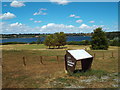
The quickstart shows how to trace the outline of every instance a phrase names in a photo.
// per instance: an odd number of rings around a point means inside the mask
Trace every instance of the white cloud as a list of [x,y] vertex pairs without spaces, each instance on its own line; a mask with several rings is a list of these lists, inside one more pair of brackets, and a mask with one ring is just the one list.
[[43,29],[52,28],[56,27],[54,28],[74,28],[74,26],[72,25],[68,25],[60,24],[50,23],[41,27]]
[[24,33],[30,33],[35,32],[34,29],[24,24],[17,22],[15,23],[10,24],[6,23],[3,23],[2,26],[2,31],[1,29],[2,33],[10,34],[15,33],[15,34]]
[[34,23],[41,23],[43,21],[34,21]]
[[10,24],[11,27],[14,27],[19,26],[17,27],[22,26],[22,24],[17,22],[15,23]]
[[48,32],[52,33],[57,32],[75,32],[79,29],[75,27],[76,26],[71,25],[57,24],[53,23],[49,23],[46,25],[42,26],[40,30],[43,32]]
[[37,13],[36,11],[33,15],[46,15],[48,13],[42,12],[48,10],[45,8],[40,8]]
[[10,6],[13,7],[21,7],[26,5],[22,2],[14,0],[14,1],[11,2]]
[[102,27],[104,29],[102,30],[106,30],[109,28],[104,26],[105,25],[95,25],[89,26],[85,24],[82,24],[78,27],[71,25],[57,24],[53,23],[49,23],[45,25],[36,27],[33,28],[26,25],[18,22],[10,24],[3,22],[1,22],[0,25],[2,25],[2,30],[1,28],[2,33],[17,33],[15,34],[22,33],[53,33],[58,32],[73,33],[81,33],[79,32],[87,33],[92,31],[96,28],[98,27]]
[[95,23],[95,21],[89,21],[89,23]]
[[71,1],[65,0],[50,0],[50,2],[56,3],[60,5],[66,5]]
[[81,24],[79,28],[84,29],[93,29],[91,30],[98,28],[99,27],[103,27],[104,29],[104,25],[95,25],[89,26],[85,24],[82,24],[82,26]]
[[48,27],[51,27],[56,25],[54,23],[50,23],[48,24],[43,26],[40,28],[44,29]]
[[99,27],[102,27],[103,30],[107,30],[108,28],[104,25],[95,25],[89,26],[85,24],[82,24],[82,26],[81,24],[79,28],[85,32],[88,31],[86,32],[90,32]]
[[6,23],[4,22],[0,22],[0,26],[4,25]]
[[83,29],[85,28],[89,28],[91,27],[85,24],[82,24],[79,28]]
[[76,23],[82,23],[84,21],[82,20],[76,20]]
[[5,13],[1,15],[0,14],[0,19],[7,20],[7,19],[11,19],[17,17],[12,13],[9,12]]
[[104,25],[95,25],[89,26],[85,24],[82,24],[78,27],[71,25],[57,24],[53,23],[49,23],[46,25],[41,26],[43,27],[37,27],[36,29],[40,31],[40,32],[47,33],[52,33],[59,32],[72,33],[78,33],[82,32],[86,33],[90,32],[99,27],[103,27],[101,28],[105,29]]
[[69,17],[80,18],[80,16],[76,16],[75,14],[71,14],[70,16],[69,14]]
[[28,20],[32,20],[31,21],[35,19],[31,18]]
[[45,8],[40,8],[40,10],[48,10]]
[[74,16],[76,15],[72,14],[68,17],[76,17]]

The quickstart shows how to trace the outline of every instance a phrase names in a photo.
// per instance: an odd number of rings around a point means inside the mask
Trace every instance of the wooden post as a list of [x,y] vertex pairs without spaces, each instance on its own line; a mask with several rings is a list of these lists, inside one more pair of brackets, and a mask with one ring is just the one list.
[[94,52],[94,54],[94,59],[96,56]]
[[112,53],[112,59],[114,56],[112,51]]
[[40,56],[40,60],[41,64],[43,64],[42,60],[42,56]]
[[104,58],[104,51],[103,53],[103,60]]
[[24,55],[23,58],[23,65],[26,66],[26,59]]
[[67,57],[66,53],[64,57],[65,61],[65,70],[67,71],[68,70],[67,67]]
[[0,67],[2,64],[2,58],[0,58]]
[[59,61],[59,56],[55,56],[57,57],[57,61]]
[[56,56],[58,65],[58,67],[60,67],[59,64],[59,56]]

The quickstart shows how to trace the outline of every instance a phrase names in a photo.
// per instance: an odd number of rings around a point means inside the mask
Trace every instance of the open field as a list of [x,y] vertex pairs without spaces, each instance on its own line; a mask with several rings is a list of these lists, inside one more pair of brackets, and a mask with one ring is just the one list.
[[[68,48],[60,49],[47,49],[47,47],[43,45],[4,45],[1,47],[3,51],[2,74],[3,74],[2,79],[2,87],[5,88],[117,88],[118,86],[118,47],[109,47],[109,50],[90,50],[89,46],[68,45],[64,46]],[[65,73],[64,66],[64,60],[65,50],[70,49],[84,49],[86,48],[89,53],[94,56],[95,55],[92,66],[92,71],[85,73],[78,73],[74,75],[70,76],[69,75]],[[23,61],[23,55],[26,59],[26,66],[24,66]],[[81,68],[80,63],[78,61],[76,69]],[[40,58],[41,55],[43,63],[41,63]],[[57,56],[59,57],[57,61]]]
[[[4,50],[47,50],[45,49],[50,50],[52,49],[48,49],[48,47],[42,44],[41,45],[33,44],[32,45],[26,44],[25,45],[21,44],[16,44],[18,45],[15,44],[13,45],[4,45],[2,46],[1,44],[0,48]],[[67,45],[63,48],[65,49],[53,49],[56,50],[60,50],[73,49],[79,49],[88,48],[89,50],[89,46],[80,45],[82,46],[76,45]]]

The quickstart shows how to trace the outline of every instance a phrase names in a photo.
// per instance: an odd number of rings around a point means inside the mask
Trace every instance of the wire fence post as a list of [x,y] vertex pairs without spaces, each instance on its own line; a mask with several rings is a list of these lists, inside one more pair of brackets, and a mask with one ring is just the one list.
[[0,66],[2,66],[2,58],[0,58]]
[[26,66],[26,59],[24,55],[23,58],[23,65]]
[[56,56],[58,65],[58,69],[60,67],[59,60],[59,56]]
[[95,60],[96,55],[94,52],[94,58]]
[[57,61],[59,61],[59,56],[55,56],[57,57]]
[[43,60],[42,56],[40,56],[40,60],[41,64],[43,64],[42,60]]
[[104,51],[103,53],[103,60],[104,58]]

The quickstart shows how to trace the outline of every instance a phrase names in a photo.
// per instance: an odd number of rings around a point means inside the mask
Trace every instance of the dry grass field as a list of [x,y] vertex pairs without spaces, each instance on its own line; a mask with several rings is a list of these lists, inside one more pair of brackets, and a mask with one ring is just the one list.
[[[3,45],[2,47],[1,45],[2,53],[2,59],[3,57],[2,66],[2,87],[5,88],[118,88],[118,47],[109,47],[109,50],[90,50],[90,46],[66,45],[68,46],[64,46],[68,48],[60,49],[47,49],[47,47],[43,45]],[[65,72],[64,60],[65,50],[70,49],[84,49],[86,48],[89,53],[94,56],[95,55],[92,66],[92,70],[85,73],[78,73],[71,75],[71,76],[66,73]],[[24,66],[23,61],[23,57],[25,57],[26,62],[26,66]],[[76,69],[81,68],[80,63],[80,61],[77,65]],[[42,64],[41,61],[40,56],[42,56]],[[57,59],[56,55],[57,57],[58,55],[58,61]]]

